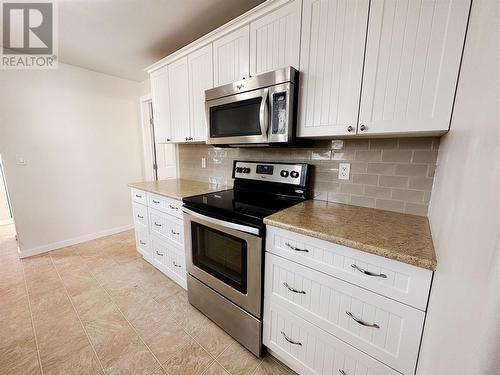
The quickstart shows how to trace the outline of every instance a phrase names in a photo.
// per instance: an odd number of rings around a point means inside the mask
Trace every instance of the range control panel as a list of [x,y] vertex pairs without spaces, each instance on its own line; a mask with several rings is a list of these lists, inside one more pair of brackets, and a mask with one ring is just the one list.
[[235,179],[244,179],[260,181],[264,181],[287,184],[300,185],[304,183],[307,164],[297,164],[261,162],[235,161],[233,174]]

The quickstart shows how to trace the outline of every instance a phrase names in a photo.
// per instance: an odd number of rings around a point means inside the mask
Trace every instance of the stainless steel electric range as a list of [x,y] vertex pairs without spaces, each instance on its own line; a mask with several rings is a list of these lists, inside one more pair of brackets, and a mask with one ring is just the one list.
[[234,189],[185,198],[183,209],[184,213],[186,256],[188,275],[188,301],[258,357],[262,354],[262,314],[265,231],[264,217],[303,201],[309,197],[309,168],[308,164],[235,161],[233,167]]

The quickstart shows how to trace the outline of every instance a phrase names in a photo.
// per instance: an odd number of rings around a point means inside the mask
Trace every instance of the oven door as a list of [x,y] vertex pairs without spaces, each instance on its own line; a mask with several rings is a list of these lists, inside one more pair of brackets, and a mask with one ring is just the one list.
[[208,217],[184,208],[186,259],[187,269],[190,274],[231,301],[256,317],[261,318],[262,263],[263,245],[262,238],[257,235],[246,232],[244,230],[259,232],[256,228],[236,224]]
[[264,88],[217,99],[206,101],[206,120],[208,125],[207,138],[207,144],[239,144],[268,143],[269,113],[268,99],[269,93],[269,88]]

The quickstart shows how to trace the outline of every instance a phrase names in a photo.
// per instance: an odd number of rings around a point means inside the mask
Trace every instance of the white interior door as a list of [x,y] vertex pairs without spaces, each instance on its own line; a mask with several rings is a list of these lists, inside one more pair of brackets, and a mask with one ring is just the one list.
[[177,146],[174,144],[157,144],[156,147],[157,173],[158,180],[172,179],[177,178]]

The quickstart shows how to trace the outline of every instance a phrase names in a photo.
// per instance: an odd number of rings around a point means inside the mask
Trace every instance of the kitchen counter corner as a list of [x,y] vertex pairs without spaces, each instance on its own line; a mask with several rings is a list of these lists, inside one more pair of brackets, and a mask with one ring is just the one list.
[[128,184],[129,187],[134,188],[156,194],[179,200],[181,200],[186,197],[192,196],[229,189],[228,186],[212,184],[204,182],[182,179],[170,179],[168,180],[137,182]]
[[313,200],[309,200],[269,216],[263,220],[265,224],[292,231],[395,260],[431,270],[435,270],[437,263],[428,220],[424,217],[350,205]]

